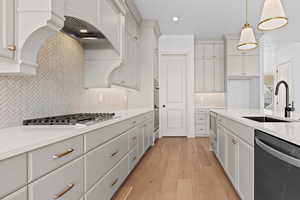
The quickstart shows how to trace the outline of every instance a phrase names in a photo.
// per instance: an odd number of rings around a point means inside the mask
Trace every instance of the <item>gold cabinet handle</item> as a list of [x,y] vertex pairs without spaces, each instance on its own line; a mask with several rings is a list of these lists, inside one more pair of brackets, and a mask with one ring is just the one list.
[[76,184],[69,184],[67,188],[63,191],[53,196],[53,198],[54,200],[58,199],[64,195],[72,189],[75,185]]
[[73,152],[75,150],[73,149],[68,149],[68,150],[62,153],[57,154],[53,155],[53,159],[56,159],[61,158]]
[[6,48],[10,51],[16,51],[16,45],[10,45]]
[[115,152],[111,154],[111,158],[112,157],[116,156],[119,152],[119,150],[115,151]]
[[119,179],[120,178],[116,178],[111,184],[111,188],[112,187],[117,184],[117,183]]
[[136,156],[132,158],[132,162],[136,160],[137,158],[137,156]]

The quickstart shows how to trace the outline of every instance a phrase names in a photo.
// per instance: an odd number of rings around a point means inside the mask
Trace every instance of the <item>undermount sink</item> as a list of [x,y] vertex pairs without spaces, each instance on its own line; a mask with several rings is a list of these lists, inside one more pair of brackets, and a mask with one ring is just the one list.
[[244,118],[258,122],[265,123],[276,123],[291,122],[289,121],[283,120],[270,117],[262,116],[254,116],[256,117],[250,116],[252,117],[242,117]]

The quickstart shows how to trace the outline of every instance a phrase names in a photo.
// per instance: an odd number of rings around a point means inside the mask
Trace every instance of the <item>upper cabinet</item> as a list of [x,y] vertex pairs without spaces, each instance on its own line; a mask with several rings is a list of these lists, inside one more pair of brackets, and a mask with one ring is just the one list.
[[140,28],[138,22],[130,12],[127,12],[125,19],[125,48],[124,59],[120,68],[117,68],[111,75],[110,80],[111,84],[121,86],[132,89],[139,90],[140,86],[140,66],[139,62],[140,34]]
[[224,78],[225,74],[224,65],[224,45],[223,41],[196,41],[195,48],[195,92],[200,93],[220,92],[224,92]]
[[237,46],[240,40],[232,38],[228,38],[227,40],[226,38],[226,46],[227,64],[226,62],[227,70],[227,75],[229,79],[232,78],[239,78],[255,77],[260,75],[260,65],[259,48],[249,51],[244,51],[244,52],[237,50]]
[[1,0],[0,3],[0,10],[2,14],[0,16],[0,22],[3,26],[0,26],[0,57],[11,59],[15,58],[14,57],[14,53],[16,49],[15,42],[15,38],[13,33],[15,32],[15,25],[14,27],[15,21],[15,1],[13,0]]
[[28,0],[24,1],[20,0],[0,0],[0,46],[0,74],[32,75],[36,74],[36,70],[38,66],[37,59],[38,52],[45,40],[62,28],[64,24],[64,0]]

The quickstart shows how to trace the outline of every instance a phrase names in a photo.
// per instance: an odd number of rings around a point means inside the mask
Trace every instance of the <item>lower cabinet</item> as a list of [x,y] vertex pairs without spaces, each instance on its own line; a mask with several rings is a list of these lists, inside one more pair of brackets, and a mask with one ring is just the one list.
[[128,156],[125,156],[109,173],[92,188],[86,195],[86,200],[100,200],[98,199],[105,200],[110,200],[114,194],[121,185],[126,178],[128,174]]
[[253,200],[254,198],[254,148],[241,140],[238,140],[237,147],[238,161],[237,159],[238,169],[238,185],[237,189],[240,195],[241,199],[246,200]]
[[229,178],[234,186],[236,186],[237,176],[237,140],[235,136],[228,131],[226,129],[227,139],[226,137],[227,155],[227,163],[226,170]]
[[29,185],[29,200],[44,200],[55,199],[74,200],[79,199],[83,196],[84,192],[84,183],[83,174],[84,168],[83,157],[70,163],[40,179]]
[[222,166],[225,168],[226,164],[226,134],[223,127],[222,126],[218,126],[217,128],[218,136],[218,153],[217,155]]
[[18,191],[10,195],[3,199],[4,200],[27,200],[27,187],[26,187],[22,189],[21,189]]
[[[232,126],[228,123],[218,123],[217,133],[218,137],[218,147],[217,156],[226,173],[232,184],[242,200],[254,200],[254,147],[247,143],[248,138],[243,138],[243,133],[245,133],[245,128],[250,128],[240,124],[237,126]],[[253,130],[253,137],[254,135],[254,128]]]

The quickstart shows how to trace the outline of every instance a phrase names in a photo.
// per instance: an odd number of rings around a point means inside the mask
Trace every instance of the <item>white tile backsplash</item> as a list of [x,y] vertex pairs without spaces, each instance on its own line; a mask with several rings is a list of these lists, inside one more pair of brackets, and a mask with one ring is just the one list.
[[[47,40],[39,53],[38,61],[39,65],[37,76],[0,76],[0,128],[15,126],[21,125],[23,119],[33,118],[73,113],[78,112],[90,112],[120,110],[127,108],[126,90],[120,89],[82,89],[83,54],[83,50],[80,44],[73,39],[62,33],[58,33]],[[99,100],[99,93],[103,96],[102,101]]]
[[195,107],[224,107],[225,105],[225,94],[223,93],[196,93],[198,94],[194,94]]

